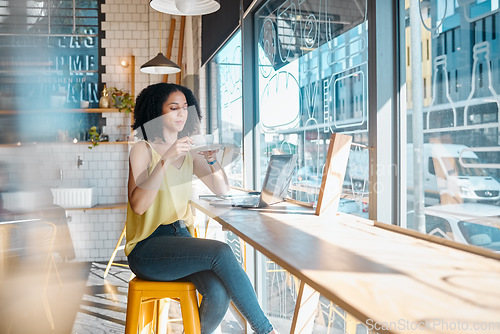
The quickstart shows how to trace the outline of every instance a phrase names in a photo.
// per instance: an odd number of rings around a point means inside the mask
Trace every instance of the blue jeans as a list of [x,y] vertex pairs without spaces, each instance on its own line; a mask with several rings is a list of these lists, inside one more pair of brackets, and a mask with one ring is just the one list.
[[254,332],[261,334],[268,334],[273,328],[260,306],[251,282],[235,257],[230,246],[225,243],[214,240],[193,238],[183,223],[178,221],[168,225],[161,225],[147,238],[136,245],[128,257],[129,266],[134,274],[140,278],[153,281],[173,281],[186,279],[193,282],[199,292],[203,296],[200,308],[201,333],[213,333],[226,314],[230,299],[249,323]]

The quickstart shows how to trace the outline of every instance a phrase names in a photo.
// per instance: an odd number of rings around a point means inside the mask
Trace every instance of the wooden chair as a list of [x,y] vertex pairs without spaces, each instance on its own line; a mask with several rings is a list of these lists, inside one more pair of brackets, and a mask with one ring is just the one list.
[[114,262],[114,260],[118,251],[123,250],[125,246],[126,245],[122,244],[124,238],[126,234],[126,226],[124,226],[123,230],[120,236],[113,252],[112,253],[110,258],[107,264],[105,271],[103,275],[103,278],[107,278],[106,277],[112,265],[117,266],[129,268],[130,267],[126,264],[125,264]]
[[54,321],[48,299],[48,289],[51,272],[54,271],[60,287],[62,282],[58,271],[56,265],[53,253],[54,251],[54,242],[56,237],[57,229],[56,225],[54,223],[46,221],[39,221],[41,222],[32,223],[22,229],[26,237],[26,241],[29,246],[27,254],[29,261],[33,261],[32,265],[35,266],[40,265],[45,272],[45,276],[42,294],[42,301],[46,315],[48,321],[52,330],[55,329]]
[[8,263],[9,257],[8,255],[10,247],[10,237],[12,230],[15,226],[8,225],[0,226],[0,281],[2,280],[8,271]]
[[12,225],[11,231],[16,229],[19,234],[17,237],[14,253],[17,258],[13,267],[7,274],[14,272],[16,283],[10,288],[15,290],[16,284],[22,284],[26,287],[22,292],[26,294],[26,301],[21,297],[22,303],[17,303],[13,301],[6,304],[6,308],[13,307],[6,312],[12,316],[9,318],[10,324],[8,325],[7,334],[12,328],[12,324],[18,313],[24,313],[32,311],[33,307],[26,307],[26,304],[36,303],[41,302],[48,322],[52,331],[55,330],[54,320],[49,302],[49,286],[51,273],[54,271],[60,287],[62,283],[58,272],[53,254],[57,228],[52,222],[38,220],[34,222],[27,222],[21,221]]

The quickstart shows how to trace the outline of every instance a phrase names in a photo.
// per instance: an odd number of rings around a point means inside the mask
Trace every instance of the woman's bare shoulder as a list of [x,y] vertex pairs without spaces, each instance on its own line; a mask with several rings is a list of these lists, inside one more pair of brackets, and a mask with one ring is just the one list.
[[130,159],[133,160],[138,159],[142,159],[151,155],[150,152],[151,148],[147,142],[143,141],[138,141],[140,142],[135,143],[130,150]]

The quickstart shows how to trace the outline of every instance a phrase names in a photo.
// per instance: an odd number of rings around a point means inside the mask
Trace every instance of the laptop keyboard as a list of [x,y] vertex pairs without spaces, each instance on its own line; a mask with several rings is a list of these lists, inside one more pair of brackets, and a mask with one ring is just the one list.
[[256,205],[254,206],[258,205],[260,197],[258,196],[249,196],[249,197],[233,199],[231,200],[231,204],[238,206],[243,205],[250,205],[248,206]]

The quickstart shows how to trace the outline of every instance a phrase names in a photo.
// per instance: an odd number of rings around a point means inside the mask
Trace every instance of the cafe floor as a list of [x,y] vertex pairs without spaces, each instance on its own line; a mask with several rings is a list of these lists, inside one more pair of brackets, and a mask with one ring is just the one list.
[[[124,333],[125,324],[127,293],[127,287],[131,272],[126,268],[112,267],[106,278],[103,278],[106,263],[97,263],[72,263],[58,264],[58,269],[61,279],[60,285],[54,271],[49,277],[49,283],[45,293],[36,293],[44,289],[35,289],[36,282],[44,281],[46,275],[28,274],[21,274],[6,280],[0,293],[2,300],[2,311],[0,311],[0,333],[19,334],[87,334]],[[243,327],[233,315],[234,311],[229,310],[221,327],[222,333],[240,334],[244,332]],[[180,305],[174,301],[170,304],[169,317],[174,318],[180,318]],[[168,334],[183,334],[181,322],[171,322],[169,326]],[[54,324],[54,330],[52,330],[48,319],[44,302],[46,296]]]
[[[4,334],[100,334],[109,333],[124,334],[126,313],[127,287],[132,272],[127,268],[113,266],[105,279],[102,277],[107,263],[96,263],[58,262],[58,269],[61,280],[60,283],[53,269],[49,273],[32,268],[0,279],[0,298],[2,306],[0,310],[0,333]],[[220,328],[220,334],[245,334],[243,322],[234,308],[230,308]],[[324,333],[335,334],[346,333],[343,325],[336,321],[329,327],[322,316],[317,316],[313,333]],[[181,322],[170,322],[168,330],[168,334],[182,334],[183,330]],[[272,317],[271,321],[282,331],[289,327],[289,322],[280,317]],[[169,318],[180,318],[180,305],[173,301],[169,310]],[[50,326],[46,309],[50,309],[53,321],[54,329]],[[287,313],[293,314],[293,305],[289,305]],[[270,303],[278,298],[270,296]],[[358,333],[366,333],[366,330],[356,331]]]

